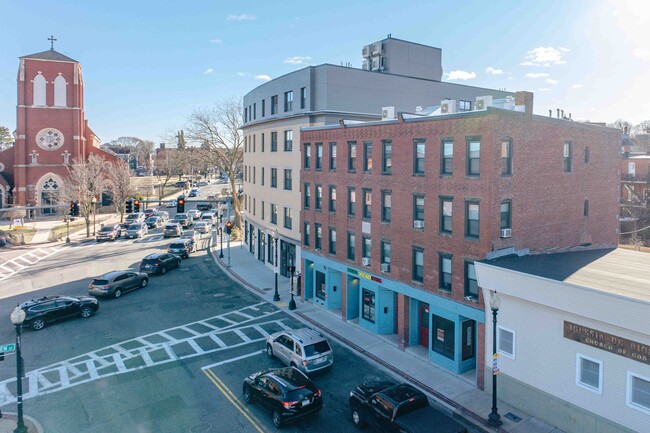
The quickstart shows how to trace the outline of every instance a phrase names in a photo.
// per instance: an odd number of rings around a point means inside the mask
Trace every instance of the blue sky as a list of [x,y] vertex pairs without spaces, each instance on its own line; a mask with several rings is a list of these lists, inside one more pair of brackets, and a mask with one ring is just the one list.
[[52,34],[58,39],[54,49],[82,63],[84,76],[86,118],[104,143],[121,136],[134,136],[160,143],[167,132],[182,128],[190,112],[233,96],[242,96],[264,81],[308,65],[349,63],[360,68],[362,46],[385,38],[389,32],[393,37],[442,48],[444,81],[515,91],[527,90],[535,93],[535,113],[545,115],[559,107],[578,120],[614,122],[619,117],[634,123],[650,119],[650,42],[641,34],[650,28],[650,13],[641,0],[440,1],[436,0],[399,2],[393,0],[308,2],[304,1],[186,1],[149,0],[98,2],[63,0],[0,0],[0,9],[4,18],[0,27],[0,124],[15,128],[17,57],[49,49],[48,37]]

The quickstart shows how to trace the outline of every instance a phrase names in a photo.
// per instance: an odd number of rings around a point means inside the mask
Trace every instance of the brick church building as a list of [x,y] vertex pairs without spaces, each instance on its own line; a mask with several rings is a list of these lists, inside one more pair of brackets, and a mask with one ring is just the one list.
[[10,206],[30,206],[41,207],[43,213],[55,212],[50,206],[59,203],[59,193],[68,175],[68,166],[75,160],[85,159],[92,153],[101,155],[111,162],[115,158],[99,148],[100,141],[89,127],[84,113],[84,90],[81,64],[53,49],[55,39],[51,37],[52,46],[50,50],[20,57],[17,79],[17,121],[14,146],[0,152],[0,208]]

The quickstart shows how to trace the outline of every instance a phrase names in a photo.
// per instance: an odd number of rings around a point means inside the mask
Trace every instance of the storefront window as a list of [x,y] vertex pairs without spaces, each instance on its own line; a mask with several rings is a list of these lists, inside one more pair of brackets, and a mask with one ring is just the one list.
[[319,299],[325,301],[326,297],[326,283],[325,274],[321,272],[317,271],[316,272],[316,285],[315,296]]
[[438,353],[450,359],[454,360],[455,344],[455,323],[452,321],[436,315],[433,315],[433,327],[432,338],[433,342],[432,347],[434,352]]
[[363,289],[362,306],[363,311],[362,314],[362,318],[375,324],[375,293],[367,289]]

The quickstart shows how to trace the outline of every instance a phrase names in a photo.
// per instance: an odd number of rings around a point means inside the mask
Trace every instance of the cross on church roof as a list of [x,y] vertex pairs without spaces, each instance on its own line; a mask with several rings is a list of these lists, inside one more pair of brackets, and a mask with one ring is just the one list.
[[51,50],[53,50],[53,46],[55,40],[56,41],[58,40],[52,36],[54,35],[51,35],[48,39],[51,43]]

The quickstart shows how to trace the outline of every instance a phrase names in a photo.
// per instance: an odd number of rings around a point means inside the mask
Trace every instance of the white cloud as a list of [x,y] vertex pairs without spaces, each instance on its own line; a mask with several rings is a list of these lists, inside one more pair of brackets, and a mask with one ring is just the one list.
[[650,50],[649,50],[637,48],[632,51],[633,56],[634,56],[641,59],[650,59]]
[[490,66],[488,67],[487,67],[485,72],[489,74],[498,75],[499,75],[503,74],[503,70],[494,68]]
[[250,76],[250,74],[246,72],[237,72],[237,75],[241,77],[246,77]]
[[302,64],[306,61],[311,60],[311,57],[307,56],[295,56],[285,59],[284,62],[285,64],[289,64],[298,65]]
[[467,80],[476,78],[476,73],[472,72],[468,72],[460,70],[450,71],[448,78],[450,81],[457,80]]
[[212,38],[209,42],[213,44],[217,44],[220,45],[224,42],[221,39],[217,38],[213,39]]
[[257,75],[254,77],[256,80],[260,80],[267,81],[271,80],[271,78],[270,76],[265,74],[260,74],[262,75]]
[[256,17],[251,15],[246,14],[234,15],[232,14],[225,18],[229,21],[252,21],[256,19]]
[[551,85],[557,84],[557,80],[551,79],[547,79],[544,81],[548,84],[552,84]]
[[211,74],[215,71],[211,68],[207,68],[209,69],[205,70],[203,74],[206,75]]
[[583,86],[585,85],[578,83],[579,84],[574,84],[571,86],[573,89],[577,89],[585,87]]
[[525,76],[528,78],[542,78],[547,77],[550,75],[547,73],[527,73]]
[[552,90],[549,88],[538,88],[537,91],[542,92],[546,92]]
[[541,66],[548,67],[552,65],[563,64],[567,62],[563,60],[563,54],[571,51],[567,48],[561,47],[557,48],[551,47],[537,47],[527,52],[525,58],[525,62],[521,63],[521,65],[528,66]]

